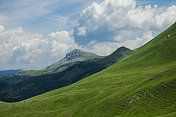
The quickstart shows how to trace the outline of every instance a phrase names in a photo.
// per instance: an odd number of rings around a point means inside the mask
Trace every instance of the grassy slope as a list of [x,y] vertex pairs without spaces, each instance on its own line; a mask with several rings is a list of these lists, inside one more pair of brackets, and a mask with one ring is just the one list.
[[[77,117],[106,117],[129,116],[147,116],[158,116],[165,117],[169,116],[173,117],[176,116],[176,48],[176,23],[167,30],[139,49],[133,52],[131,56],[123,60],[122,60],[106,69],[69,86],[46,93],[42,95],[23,101],[16,103],[0,103],[0,116],[5,117],[13,117],[17,116],[28,117],[53,117],[57,116],[70,117],[72,116]],[[168,39],[166,38],[168,34],[172,36]]]

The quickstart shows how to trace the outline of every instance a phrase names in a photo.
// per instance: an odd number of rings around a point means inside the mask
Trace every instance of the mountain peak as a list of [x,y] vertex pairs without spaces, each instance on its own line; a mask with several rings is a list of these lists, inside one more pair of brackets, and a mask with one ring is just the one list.
[[131,49],[124,47],[126,46],[121,46],[123,47],[120,47],[116,50],[123,50],[126,49],[124,50],[129,50]]
[[59,68],[61,66],[66,65],[66,64],[75,62],[79,61],[83,61],[92,59],[97,58],[102,58],[102,56],[99,56],[93,53],[80,50],[81,49],[75,49],[66,54],[66,56],[60,61],[46,68],[48,69]]
[[132,50],[123,46],[114,51],[111,55],[119,55],[119,53],[125,53],[123,52],[127,53],[125,52],[130,53],[134,50]]
[[71,59],[79,57],[84,56],[85,53],[88,53],[78,49],[75,49],[71,51],[72,52],[67,53],[64,59],[68,60]]

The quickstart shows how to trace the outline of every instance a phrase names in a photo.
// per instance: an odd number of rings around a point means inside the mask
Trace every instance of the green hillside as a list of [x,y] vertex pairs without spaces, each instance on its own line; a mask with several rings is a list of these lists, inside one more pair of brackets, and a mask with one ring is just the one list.
[[[121,116],[136,117],[154,117],[158,116],[163,117],[176,117],[176,22],[170,28],[160,34],[151,41],[134,52],[128,57],[118,62],[104,70],[86,78],[76,83],[63,88],[52,91],[39,96],[34,97],[30,99],[16,103],[8,103],[0,102],[0,116],[5,117],[72,117],[117,117]],[[167,38],[168,34],[171,37]]]
[[[14,75],[0,79],[0,101],[11,102],[16,102],[33,97],[34,96],[39,95],[43,93],[69,85],[100,71],[104,69],[118,61],[126,57],[132,53],[133,51],[129,49],[124,47],[120,47],[114,52],[110,55],[106,57],[102,58],[92,59],[86,61],[78,62],[74,62],[74,65],[73,65],[62,71],[57,73],[44,74],[42,75],[32,76]],[[80,55],[75,55],[78,56]]]

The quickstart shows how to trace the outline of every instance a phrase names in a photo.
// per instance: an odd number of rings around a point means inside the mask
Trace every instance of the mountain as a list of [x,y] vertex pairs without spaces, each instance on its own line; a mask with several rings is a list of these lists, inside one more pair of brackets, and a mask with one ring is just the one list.
[[98,58],[102,58],[105,56],[99,56],[93,53],[87,52],[77,49],[74,49],[76,50],[73,50],[65,56],[65,58],[58,62],[52,65],[47,67],[47,68],[40,70],[30,70],[18,72],[19,73],[9,76],[8,76],[4,78],[0,79],[0,84],[6,84],[4,85],[0,85],[0,89],[7,85],[7,84],[12,85],[19,83],[23,81],[31,78],[35,76],[40,76],[45,74],[45,75],[59,72],[64,71],[66,69],[79,62],[82,61]]
[[97,58],[102,58],[105,56],[99,56],[93,53],[83,51],[78,49],[75,49],[70,52],[66,54],[65,58],[64,58],[61,60],[57,62],[52,65],[47,67],[47,68],[41,70],[37,70],[23,71],[18,74],[20,75],[35,76],[44,74],[48,74],[55,73],[63,71],[69,67],[73,65],[77,62],[79,61],[83,61]]
[[131,54],[133,51],[123,46],[119,48],[110,55],[106,57],[101,60],[97,61],[99,64],[103,64],[107,66],[109,66],[117,62],[122,59],[123,59]]
[[97,58],[102,58],[102,56],[97,56],[96,54],[87,52],[77,49],[74,50],[70,52],[71,53],[66,54],[65,58],[58,62],[46,68],[48,69],[52,69],[58,66],[69,63],[77,61],[83,61],[92,59]]
[[[131,55],[122,60],[121,60],[107,68],[80,81],[71,85],[58,89],[49,92],[26,100],[16,103],[10,103],[0,102],[0,116],[5,117],[9,117],[22,116],[29,117],[33,116],[42,117],[46,116],[53,117],[59,116],[62,117],[72,116],[73,117],[115,117],[119,116],[123,117],[127,116],[136,117],[154,117],[158,116],[165,117],[172,117],[176,116],[176,58],[176,22],[169,28],[160,34],[152,40],[132,53]],[[167,38],[169,34],[171,36]]]
[[14,74],[18,73],[19,72],[23,70],[21,69],[17,70],[8,70],[0,71],[0,78]]
[[[56,66],[60,66],[60,64],[64,64],[66,62],[71,61],[77,61],[77,62],[74,62],[74,65],[71,66],[64,70],[60,72],[55,73],[45,74],[34,76],[16,75],[6,78],[0,80],[0,83],[5,84],[0,87],[0,100],[9,102],[20,101],[40,94],[59,88],[69,85],[78,81],[84,78],[102,70],[106,68],[116,62],[124,58],[133,52],[130,49],[123,47],[119,48],[115,51],[115,52],[108,56],[103,58],[91,59],[92,58],[92,54],[83,52],[79,50],[75,50],[66,55],[64,59],[57,63],[47,68],[52,68]],[[79,61],[79,63],[77,60],[84,60],[82,59],[86,57],[84,56],[89,56],[88,60],[83,61]]]

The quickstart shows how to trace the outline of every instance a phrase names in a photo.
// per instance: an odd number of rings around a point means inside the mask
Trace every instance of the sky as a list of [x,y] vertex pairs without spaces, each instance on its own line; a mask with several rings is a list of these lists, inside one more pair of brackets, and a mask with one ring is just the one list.
[[0,70],[15,69],[22,69],[26,70],[31,69],[42,69],[62,59],[65,55],[67,53],[74,49],[80,49],[98,54],[99,55],[109,55],[119,47],[124,46],[131,49],[135,49],[143,45],[155,37],[155,36],[163,31],[176,21],[176,0],[87,0],[89,1],[81,0],[0,0]]

